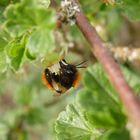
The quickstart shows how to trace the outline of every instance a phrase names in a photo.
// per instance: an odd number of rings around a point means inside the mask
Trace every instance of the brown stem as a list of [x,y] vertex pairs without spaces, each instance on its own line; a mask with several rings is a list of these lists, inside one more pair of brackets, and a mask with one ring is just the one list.
[[135,127],[140,128],[140,103],[136,97],[135,98],[134,93],[126,81],[121,71],[119,66],[115,61],[109,50],[104,44],[104,43],[98,34],[95,29],[89,22],[82,11],[76,13],[76,19],[77,25],[80,29],[81,31],[84,35],[91,45],[92,49],[92,51],[98,60],[102,65],[108,76],[114,86],[120,97],[125,107],[128,114],[129,119],[130,119]]

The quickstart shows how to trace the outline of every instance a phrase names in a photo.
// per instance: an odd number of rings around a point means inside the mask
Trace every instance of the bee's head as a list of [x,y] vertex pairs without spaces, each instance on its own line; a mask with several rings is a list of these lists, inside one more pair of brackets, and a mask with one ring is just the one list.
[[69,75],[75,74],[77,71],[76,66],[71,64],[69,64],[63,59],[59,62],[60,64],[60,66],[64,73],[68,74]]

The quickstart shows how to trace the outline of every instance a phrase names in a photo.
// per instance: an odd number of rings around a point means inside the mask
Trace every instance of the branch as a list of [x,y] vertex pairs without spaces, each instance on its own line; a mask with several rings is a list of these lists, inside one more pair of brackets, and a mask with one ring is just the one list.
[[[93,53],[101,64],[108,75],[109,78],[119,95],[123,103],[128,115],[128,117],[130,120],[134,130],[138,130],[138,131],[135,135],[137,136],[133,136],[133,139],[138,140],[138,139],[140,136],[140,103],[136,97],[135,98],[134,93],[126,81],[123,75],[119,66],[115,61],[110,51],[104,44],[104,43],[98,34],[93,26],[92,27],[88,20],[85,16],[81,9],[78,11],[76,11],[75,16],[77,25],[88,41],[91,45],[91,49]],[[74,1],[76,3],[76,0],[71,0],[73,4]],[[78,5],[80,4],[78,3],[76,4]]]

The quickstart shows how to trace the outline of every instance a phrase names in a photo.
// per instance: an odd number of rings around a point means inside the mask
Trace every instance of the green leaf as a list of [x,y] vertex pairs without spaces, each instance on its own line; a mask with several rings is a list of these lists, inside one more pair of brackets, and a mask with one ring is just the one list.
[[[92,126],[96,128],[104,129],[119,128],[117,127],[121,128],[125,126],[126,119],[121,110],[120,106],[114,102],[114,103],[109,99],[112,97],[106,96],[106,97],[102,94],[106,94],[105,91],[101,92],[97,90],[84,90],[80,91],[78,96],[77,99],[82,110],[84,110],[85,114],[86,117],[88,121]],[[93,83],[93,81],[90,82]]]
[[31,53],[28,48],[26,51],[26,57],[30,60],[35,60],[36,58],[36,56],[32,54]]
[[89,140],[93,133],[95,136],[95,137],[99,135],[99,132],[94,129],[91,129],[88,125],[84,118],[78,109],[76,109],[73,105],[69,105],[68,107],[67,105],[66,111],[61,112],[55,124],[55,130],[57,134],[57,139],[60,140]]
[[[11,3],[11,1],[9,0],[0,0],[0,6],[6,6]],[[12,4],[13,3],[19,2],[21,0],[12,0]]]
[[47,55],[47,53],[49,53],[53,51],[55,47],[55,44],[53,30],[54,29],[56,24],[55,19],[55,14],[53,10],[51,9],[47,9],[50,3],[50,1],[48,0],[40,1],[42,0],[24,0],[19,3],[12,5],[11,5],[6,9],[5,14],[7,19],[6,26],[11,35],[15,37],[20,36],[28,31],[30,33],[28,42],[27,43],[27,48],[26,52],[25,52],[28,59],[33,60],[36,58],[43,57]]
[[6,53],[4,52],[0,52],[0,72],[2,72],[2,73],[6,71],[8,66]]
[[7,20],[6,25],[11,34],[15,36],[19,36],[23,34],[25,31],[30,30],[34,28],[39,28],[40,31],[41,26],[45,31],[47,28],[52,29],[55,25],[55,19],[54,12],[51,10],[47,9],[50,1],[48,0],[44,1],[48,4],[46,4],[47,8],[46,6],[45,8],[43,4],[40,4],[44,2],[43,0],[42,2],[39,0],[22,0],[21,2],[13,5],[11,5],[6,9],[5,13]]
[[38,0],[40,4],[46,8],[47,6],[48,8],[51,2],[50,0]]
[[26,46],[26,42],[28,38],[28,35],[26,34],[20,37],[16,38],[9,43],[7,47],[7,53],[10,60],[10,64],[11,66],[14,70],[18,70],[23,62],[24,55]]
[[7,41],[2,37],[0,35],[0,52],[3,52],[5,48],[6,44],[7,46]]
[[103,133],[105,134],[101,136],[98,140],[130,140],[130,136],[128,131],[126,130],[117,130],[119,131],[113,130],[109,130],[111,131],[107,131],[106,133]]
[[1,32],[0,35],[0,72],[5,72],[7,70],[8,62],[7,61],[7,57],[5,49],[7,44],[6,38],[4,32]]
[[1,29],[1,24],[3,24],[5,20],[3,13],[4,9],[5,8],[0,6],[0,27]]
[[32,53],[32,56],[44,56],[48,53],[52,52],[54,49],[55,45],[54,36],[53,32],[50,32],[48,35],[48,32],[44,30],[45,31],[41,30],[36,30],[38,31],[33,32],[31,35],[27,44],[28,51],[31,55]]
[[[102,68],[100,64],[96,63],[98,64],[96,64],[92,67],[88,68],[87,72],[85,74],[84,78],[84,82],[87,87],[92,90],[94,90],[98,92],[104,94],[101,96],[107,96],[111,98],[108,100],[112,100],[112,102],[115,102],[120,104],[120,99],[119,101],[118,95],[111,83],[106,74]],[[89,80],[93,81],[89,83]],[[99,89],[96,90],[96,88],[97,88]],[[93,84],[91,83],[94,82]],[[96,86],[95,84],[96,82]],[[93,89],[94,87],[95,89]]]
[[[84,76],[84,79],[85,89],[80,92],[79,91],[78,98],[77,97],[79,104],[84,111],[89,122],[94,126],[98,128],[106,128],[104,129],[113,128],[118,128],[116,127],[122,128],[125,126],[126,120],[126,119],[123,113],[121,104],[117,94],[112,85],[108,79],[107,75],[105,73],[102,68],[99,64],[95,64],[93,67],[89,67],[86,72]],[[123,71],[127,80],[134,89],[136,86],[136,90],[138,90],[138,85],[140,85],[140,81],[138,76],[134,74],[126,68],[122,67],[122,71]]]
[[122,71],[124,75],[126,80],[127,80],[129,84],[137,94],[138,93],[140,92],[140,77],[137,73],[132,70],[125,67],[122,67]]

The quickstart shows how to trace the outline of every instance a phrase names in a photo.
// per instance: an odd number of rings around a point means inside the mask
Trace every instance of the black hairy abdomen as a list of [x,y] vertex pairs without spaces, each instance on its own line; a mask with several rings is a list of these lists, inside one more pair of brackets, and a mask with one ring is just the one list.
[[60,84],[64,87],[68,89],[72,87],[73,85],[74,79],[75,81],[77,71],[71,71],[71,73],[68,73],[68,71],[64,72],[63,70],[62,75],[60,75]]

